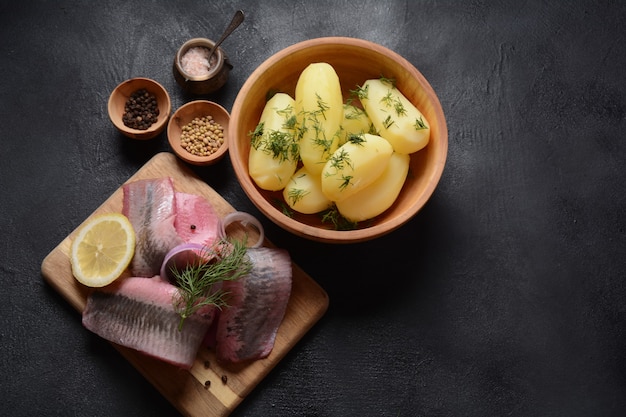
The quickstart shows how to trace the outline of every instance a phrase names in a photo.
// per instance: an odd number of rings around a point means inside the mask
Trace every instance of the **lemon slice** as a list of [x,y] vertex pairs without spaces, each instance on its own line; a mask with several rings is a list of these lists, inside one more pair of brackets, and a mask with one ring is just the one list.
[[135,233],[133,227],[128,218],[119,213],[109,213],[95,216],[84,224],[78,231],[71,245],[70,258],[73,275],[78,281],[87,286],[94,287],[102,287],[108,285],[120,276],[128,266],[134,254],[135,248]]

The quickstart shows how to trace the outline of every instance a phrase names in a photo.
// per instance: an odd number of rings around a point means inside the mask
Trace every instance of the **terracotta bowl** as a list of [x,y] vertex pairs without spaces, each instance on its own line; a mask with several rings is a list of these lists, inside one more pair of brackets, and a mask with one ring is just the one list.
[[[110,119],[116,128],[123,134],[128,137],[135,139],[144,140],[151,139],[159,135],[166,127],[171,111],[171,103],[169,95],[163,86],[156,81],[146,78],[132,78],[121,83],[113,90],[109,98],[108,105],[108,111]],[[156,123],[152,124],[148,129],[142,130],[131,128],[125,125],[122,120],[126,103],[132,94],[139,89],[145,89],[156,97],[159,110],[159,114]]]
[[[176,155],[183,160],[194,165],[210,165],[216,163],[225,156],[228,149],[229,122],[230,118],[229,113],[223,107],[216,103],[204,100],[196,100],[188,103],[180,107],[172,116],[168,124],[167,131],[169,144]],[[217,151],[207,156],[199,156],[191,153],[181,146],[181,135],[183,127],[197,117],[209,116],[213,116],[213,120],[223,128],[224,142]]]
[[[229,137],[230,155],[234,170],[245,193],[262,213],[282,228],[296,235],[316,241],[332,243],[352,243],[370,240],[388,233],[403,225],[419,212],[432,195],[442,174],[447,157],[448,135],[444,114],[437,96],[424,76],[408,61],[396,53],[384,47],[365,40],[337,37],[329,37],[309,40],[293,45],[276,53],[260,65],[246,81],[237,96],[232,109]],[[264,107],[268,93],[279,91],[287,93],[294,97],[295,87],[300,74],[309,63],[326,62],[333,66],[339,77],[345,99],[356,86],[371,78],[395,78],[397,87],[425,115],[431,126],[430,142],[425,148],[411,155],[409,174],[397,200],[389,209],[375,218],[361,223],[358,229],[344,231],[334,230],[332,226],[322,222],[320,215],[284,214],[282,210],[282,193],[265,191],[258,188],[248,174],[248,160],[250,145],[249,132],[254,131]]]

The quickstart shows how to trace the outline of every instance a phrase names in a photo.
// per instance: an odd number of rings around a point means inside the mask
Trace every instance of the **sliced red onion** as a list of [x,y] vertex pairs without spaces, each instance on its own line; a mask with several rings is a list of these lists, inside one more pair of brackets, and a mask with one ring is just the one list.
[[206,252],[206,248],[202,244],[196,243],[184,243],[175,247],[168,252],[164,258],[160,271],[161,278],[167,281],[174,282],[175,280],[170,277],[170,272],[172,268],[183,269],[188,265],[198,261],[198,259],[203,259],[202,254]]
[[248,213],[238,211],[230,213],[223,218],[220,222],[220,228],[219,232],[221,238],[225,238],[227,234],[226,235],[226,230],[229,225],[235,222],[240,222],[244,226],[253,225],[259,232],[259,238],[257,242],[253,245],[249,246],[251,248],[256,248],[261,247],[264,241],[264,230],[260,222],[253,216]]

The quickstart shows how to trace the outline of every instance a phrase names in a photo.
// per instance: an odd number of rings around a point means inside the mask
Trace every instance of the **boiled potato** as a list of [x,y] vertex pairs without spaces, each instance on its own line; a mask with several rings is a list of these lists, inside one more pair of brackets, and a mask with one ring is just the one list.
[[327,63],[320,62],[311,64],[304,69],[298,79],[295,91],[295,105],[298,128],[299,132],[300,156],[303,164],[311,174],[319,175],[325,163],[337,148],[341,132],[341,123],[343,115],[343,99],[339,79],[333,67]]
[[320,212],[330,207],[333,203],[322,193],[321,186],[321,179],[319,175],[313,175],[303,166],[293,174],[283,192],[283,198],[290,208],[298,212],[305,214],[311,214]]
[[249,157],[249,174],[260,189],[274,191],[282,190],[296,170],[298,161],[298,146],[295,131],[295,100],[286,93],[277,93],[267,102],[261,115],[259,123],[252,136]]
[[428,122],[419,110],[387,79],[369,79],[359,88],[359,99],[379,134],[391,143],[395,152],[409,154],[420,150],[428,144],[430,136],[430,127]]
[[343,117],[341,125],[342,132],[339,143],[340,146],[347,142],[350,134],[374,133],[375,130],[368,116],[364,110],[352,104],[346,103],[344,106]]
[[336,203],[336,206],[340,214],[347,219],[354,222],[358,222],[373,218],[387,210],[396,200],[402,188],[408,174],[410,157],[408,154],[401,154],[394,151],[384,172],[373,183],[351,196]]
[[322,191],[326,197],[334,202],[338,202],[354,194],[374,182],[384,171],[393,152],[392,147],[389,142],[380,136],[369,134],[351,136],[349,141],[337,149],[326,163],[321,174],[321,183]]

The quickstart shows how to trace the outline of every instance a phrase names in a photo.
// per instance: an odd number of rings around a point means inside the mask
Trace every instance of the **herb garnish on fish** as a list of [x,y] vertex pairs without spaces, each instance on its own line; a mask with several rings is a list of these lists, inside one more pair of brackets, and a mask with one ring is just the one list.
[[181,318],[178,327],[182,329],[184,320],[205,306],[215,306],[221,308],[227,306],[227,297],[228,293],[220,289],[214,290],[213,285],[223,281],[236,280],[250,272],[252,265],[246,255],[247,247],[245,241],[236,241],[232,242],[222,239],[212,247],[206,247],[197,261],[180,270],[173,268],[172,274],[179,289],[177,298],[174,302],[174,306]]

